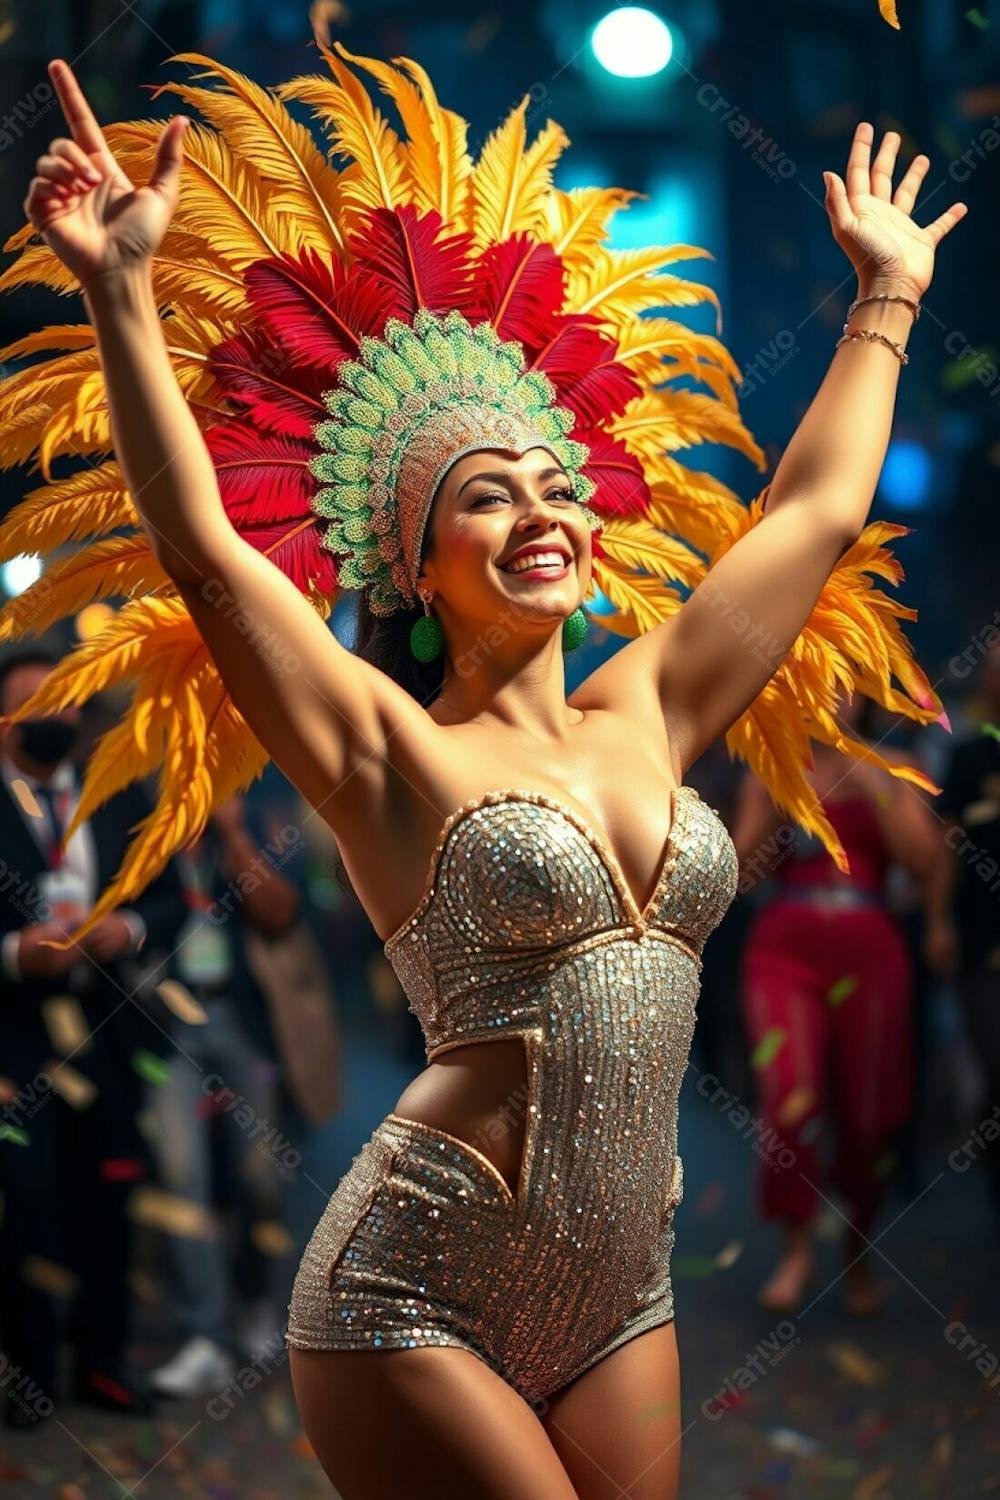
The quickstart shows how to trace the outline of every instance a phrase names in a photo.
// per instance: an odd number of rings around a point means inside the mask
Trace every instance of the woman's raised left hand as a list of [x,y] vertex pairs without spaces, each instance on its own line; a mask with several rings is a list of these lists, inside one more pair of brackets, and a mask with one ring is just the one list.
[[875,129],[864,120],[856,127],[846,171],[846,184],[835,172],[823,172],[826,189],[825,203],[834,237],[856,269],[860,285],[866,292],[873,286],[891,288],[918,301],[931,283],[936,246],[968,212],[966,204],[958,201],[924,227],[918,226],[910,216],[917,193],[931,162],[925,154],[916,155],[893,194],[892,175],[900,142],[899,132],[887,131],[873,162],[870,158]]

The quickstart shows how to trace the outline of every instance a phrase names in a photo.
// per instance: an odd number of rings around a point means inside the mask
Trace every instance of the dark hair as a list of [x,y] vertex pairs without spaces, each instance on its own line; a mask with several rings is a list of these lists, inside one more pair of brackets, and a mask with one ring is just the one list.
[[[362,590],[357,596],[353,653],[385,673],[423,706],[427,708],[440,692],[443,684],[445,658],[443,652],[430,662],[421,662],[412,653],[409,636],[414,623],[426,613],[421,601],[410,607],[402,607],[390,616],[375,615],[370,609],[367,592]],[[335,874],[338,884],[357,900],[357,896],[339,853],[335,865]],[[430,551],[429,520],[420,562]]]
[[0,713],[4,712],[7,683],[10,677],[15,671],[27,666],[43,665],[52,668],[58,665],[58,658],[45,648],[28,646],[7,654],[0,661]]
[[412,625],[425,614],[421,601],[411,608],[404,607],[387,617],[375,615],[370,610],[366,593],[362,592],[358,597],[354,654],[381,670],[424,706],[428,706],[442,689],[444,672],[444,653],[428,663],[420,662],[412,653],[409,638]]

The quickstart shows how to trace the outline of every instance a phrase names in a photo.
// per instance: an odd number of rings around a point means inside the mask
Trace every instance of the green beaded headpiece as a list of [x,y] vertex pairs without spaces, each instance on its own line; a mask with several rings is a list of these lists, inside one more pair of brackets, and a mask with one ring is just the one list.
[[576,421],[572,412],[555,404],[556,391],[544,372],[525,369],[521,343],[501,340],[490,322],[473,326],[455,309],[442,317],[421,308],[410,325],[390,317],[380,339],[367,336],[360,340],[360,357],[337,367],[338,386],[322,396],[332,418],[317,423],[312,434],[325,451],[310,460],[311,473],[324,484],[310,502],[317,515],[333,518],[322,544],[338,555],[338,582],[342,587],[367,590],[371,612],[386,616],[414,603],[424,533],[434,495],[450,466],[467,453],[493,447],[520,455],[536,445],[548,449],[565,470],[591,530],[602,525],[601,517],[586,504],[597,486],[581,471],[590,454],[587,446],[566,436]]

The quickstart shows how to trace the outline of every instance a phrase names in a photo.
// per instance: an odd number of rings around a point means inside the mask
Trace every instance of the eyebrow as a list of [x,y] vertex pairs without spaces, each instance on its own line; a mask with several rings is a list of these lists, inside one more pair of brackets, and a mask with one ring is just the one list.
[[[477,480],[485,480],[507,484],[509,480],[508,473],[491,471],[492,472],[482,472],[472,476],[463,482],[456,494],[456,498],[461,495],[466,486]],[[534,476],[539,482],[558,475],[568,478],[569,477],[561,467],[556,466],[543,469]]]

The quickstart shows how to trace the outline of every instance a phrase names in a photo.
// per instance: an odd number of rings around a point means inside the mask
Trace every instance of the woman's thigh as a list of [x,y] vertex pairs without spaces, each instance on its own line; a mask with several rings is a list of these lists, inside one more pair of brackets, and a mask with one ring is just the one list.
[[349,1352],[289,1349],[290,1367],[295,1396],[306,1434],[323,1468],[343,1500],[579,1500],[565,1470],[536,1414],[510,1385],[470,1351],[440,1346],[410,1349]]
[[674,1500],[678,1492],[681,1446],[680,1375],[675,1326],[672,1321],[642,1333],[610,1353],[551,1400],[540,1418],[580,1500]]

